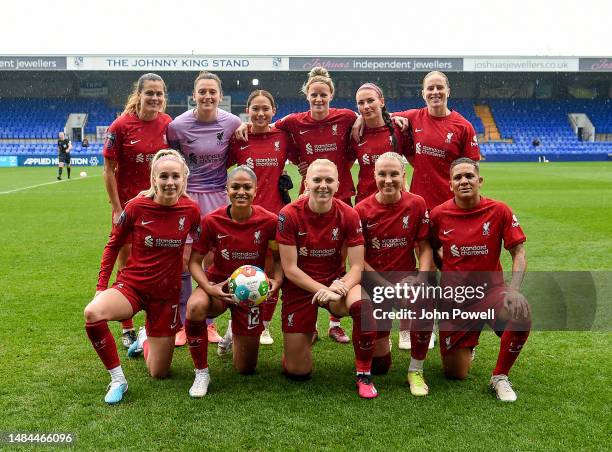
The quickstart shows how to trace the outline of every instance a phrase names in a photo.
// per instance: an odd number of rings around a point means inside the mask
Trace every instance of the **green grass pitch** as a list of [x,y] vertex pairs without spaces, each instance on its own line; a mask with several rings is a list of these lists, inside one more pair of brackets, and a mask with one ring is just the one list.
[[[281,337],[277,311],[272,329],[275,345],[261,349],[257,374],[246,377],[236,375],[229,361],[219,359],[210,347],[211,385],[209,395],[200,400],[191,400],[187,393],[194,377],[188,348],[176,349],[171,377],[159,382],[148,377],[143,359],[129,360],[121,349],[122,363],[131,387],[122,404],[111,408],[102,401],[109,378],[85,336],[82,311],[94,292],[101,253],[109,232],[110,213],[99,168],[87,168],[90,177],[80,179],[76,167],[71,181],[55,182],[56,168],[0,169],[0,324],[2,328],[0,347],[0,432],[75,432],[77,449],[190,450],[218,449],[281,450],[327,449],[352,450],[459,450],[610,449],[612,335],[608,324],[604,332],[533,332],[510,377],[520,398],[513,404],[498,403],[486,387],[497,354],[498,338],[484,332],[471,373],[466,382],[448,381],[442,377],[438,346],[429,354],[424,371],[431,390],[430,397],[412,398],[404,382],[409,354],[394,347],[391,373],[375,380],[381,397],[371,401],[359,400],[354,387],[352,347],[335,344],[325,337],[313,347],[315,366],[312,380],[302,383],[291,382],[280,376]],[[612,270],[612,164],[599,163],[502,164],[482,163],[483,194],[507,202],[517,214],[528,236],[527,253],[530,270]],[[321,311],[318,325],[325,333],[327,320]],[[225,317],[217,322],[223,332],[227,321]],[[141,313],[135,319],[137,326],[144,322]],[[111,327],[116,333],[120,326],[114,322]],[[350,330],[350,321],[342,324]]]

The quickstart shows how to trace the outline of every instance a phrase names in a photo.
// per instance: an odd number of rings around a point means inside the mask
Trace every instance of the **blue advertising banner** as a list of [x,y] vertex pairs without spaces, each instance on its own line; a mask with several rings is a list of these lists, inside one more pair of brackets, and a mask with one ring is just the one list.
[[[28,155],[13,157],[12,158],[18,159],[18,166],[57,166],[58,162],[58,158],[57,155],[42,155],[38,154],[36,155]],[[102,154],[97,154],[93,155],[77,156],[71,158],[71,166],[96,166],[103,165],[103,158]]]
[[0,156],[0,167],[17,167],[18,165],[18,157],[16,156]]

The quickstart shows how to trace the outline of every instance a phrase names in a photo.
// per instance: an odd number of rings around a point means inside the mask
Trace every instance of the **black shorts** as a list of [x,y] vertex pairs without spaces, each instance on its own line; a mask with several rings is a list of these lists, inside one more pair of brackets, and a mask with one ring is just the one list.
[[65,163],[66,165],[70,165],[70,156],[67,155],[63,156],[60,155],[58,161],[61,163]]

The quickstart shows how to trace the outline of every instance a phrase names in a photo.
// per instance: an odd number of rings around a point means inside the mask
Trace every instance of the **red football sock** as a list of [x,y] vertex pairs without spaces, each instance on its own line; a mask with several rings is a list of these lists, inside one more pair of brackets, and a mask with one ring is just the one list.
[[373,357],[372,362],[372,374],[376,375],[380,375],[387,374],[391,366],[392,362],[391,353],[386,354],[386,355],[378,357]]
[[204,369],[208,367],[207,359],[208,347],[207,328],[205,320],[201,321],[192,321],[186,318],[185,325],[185,331],[190,352],[196,369]]
[[399,330],[401,331],[405,331],[410,330],[410,326],[411,322],[409,319],[401,319],[400,322]]
[[133,320],[131,317],[130,319],[124,320],[121,323],[123,329],[134,329],[134,325]]
[[85,325],[86,332],[94,348],[105,366],[108,370],[112,369],[120,365],[120,363],[115,341],[106,320],[102,320],[100,321],[91,323],[87,322]]
[[424,360],[426,356],[428,351],[428,347],[432,332],[422,331],[416,331],[410,330],[411,346],[411,357],[418,360]]
[[[530,333],[531,322],[523,322],[519,324],[512,321],[509,321],[501,337],[500,349],[496,365],[492,375],[508,375],[512,366],[518,357],[523,346],[525,344]],[[526,331],[518,331],[519,329]]]
[[358,300],[350,306],[349,313],[353,320],[352,342],[355,354],[356,373],[370,373],[372,364],[372,359],[374,352],[374,344],[376,337],[376,323],[374,318],[372,305],[369,300]]

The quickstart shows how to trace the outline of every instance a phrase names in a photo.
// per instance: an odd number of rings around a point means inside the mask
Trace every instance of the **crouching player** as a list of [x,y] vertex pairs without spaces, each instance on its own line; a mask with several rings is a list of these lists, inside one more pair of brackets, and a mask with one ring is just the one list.
[[[404,164],[400,155],[394,152],[382,153],[375,163],[374,178],[378,191],[358,203],[355,208],[361,219],[365,241],[366,256],[365,269],[369,272],[395,272],[379,274],[368,273],[368,283],[384,285],[413,281],[427,283],[428,272],[433,270],[433,260],[431,247],[429,243],[429,219],[424,199],[405,190],[406,182]],[[412,321],[410,332],[412,344],[411,357],[407,379],[412,394],[416,396],[426,396],[429,390],[423,376],[423,366],[433,328],[433,320],[419,318]],[[374,374],[386,374],[391,365],[391,357],[389,335],[392,321],[386,318],[377,320],[377,333],[372,370]],[[404,307],[415,312],[430,310],[431,302],[424,298],[419,300],[411,300],[412,304]],[[418,252],[420,275],[416,275],[415,248]],[[389,312],[394,307],[389,305],[380,305],[383,311]],[[394,279],[395,281],[383,280],[377,283],[376,278]]]
[[[208,348],[206,319],[217,317],[230,308],[232,317],[231,324],[232,337],[226,338],[226,347],[233,343],[233,360],[235,368],[242,374],[253,373],[257,364],[260,336],[263,330],[263,320],[260,306],[236,305],[230,294],[223,290],[234,270],[243,265],[255,265],[263,269],[268,249],[272,248],[275,263],[273,276],[269,274],[272,294],[277,291],[282,281],[282,272],[275,239],[277,216],[261,207],[253,204],[257,187],[257,176],[248,166],[238,166],[228,174],[227,190],[231,205],[214,210],[202,219],[202,233],[200,239],[193,245],[189,268],[199,286],[188,299],[185,328],[190,351],[195,365],[195,380],[189,391],[191,397],[200,398],[206,395],[210,381],[207,358]],[[204,272],[202,268],[203,259],[209,251],[214,251],[213,264]]]
[[[282,324],[284,339],[283,372],[289,378],[299,380],[309,378],[312,368],[311,338],[315,331],[318,307],[322,306],[336,317],[352,316],[353,321],[352,341],[355,353],[358,393],[361,398],[373,398],[378,395],[371,379],[371,366],[376,334],[371,301],[361,299],[361,288],[359,284],[364,264],[364,241],[358,214],[348,205],[334,198],[339,186],[338,172],[335,164],[327,159],[317,159],[309,165],[305,178],[305,185],[309,194],[286,206],[279,213],[277,239],[285,280],[283,285]],[[346,272],[344,255],[348,256],[350,270]]]
[[[454,198],[434,208],[431,213],[432,240],[433,248],[442,252],[442,286],[455,285],[460,282],[456,277],[465,278],[469,273],[468,285],[475,277],[488,282],[485,296],[471,304],[465,302],[462,311],[484,314],[481,319],[441,320],[440,325],[440,347],[445,377],[461,379],[466,378],[472,361],[472,350],[478,343],[480,333],[486,322],[502,338],[496,365],[491,378],[490,385],[500,401],[514,402],[517,397],[508,379],[509,372],[527,339],[531,328],[530,307],[527,301],[519,292],[526,268],[526,259],[524,245],[526,238],[517,219],[506,204],[480,196],[480,189],[483,179],[479,174],[479,163],[464,157],[456,160],[451,164],[450,185]],[[504,283],[500,258],[502,243],[512,256],[512,278],[509,284]],[[493,317],[485,315],[491,308],[494,313]],[[476,277],[475,272],[490,272]]]
[[[140,310],[146,311],[146,327],[139,332],[137,341],[131,345],[128,354],[134,356],[143,351],[150,375],[155,378],[164,378],[168,373],[173,355],[175,334],[181,326],[179,314],[179,300],[182,251],[188,234],[199,235],[200,221],[198,206],[185,195],[187,177],[189,171],[182,157],[175,150],[161,150],[154,156],[151,166],[151,188],[129,202],[113,229],[103,254],[95,298],[85,307],[86,332],[94,348],[112,377],[105,400],[110,405],[121,401],[128,385],[120,364],[115,342],[106,322],[113,320],[118,321],[129,319]],[[113,288],[108,288],[108,282],[115,262],[122,246],[129,243],[132,251],[127,264],[118,275]]]

